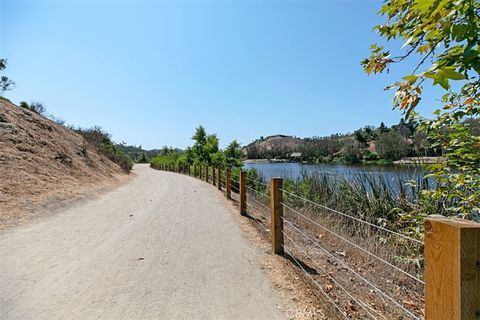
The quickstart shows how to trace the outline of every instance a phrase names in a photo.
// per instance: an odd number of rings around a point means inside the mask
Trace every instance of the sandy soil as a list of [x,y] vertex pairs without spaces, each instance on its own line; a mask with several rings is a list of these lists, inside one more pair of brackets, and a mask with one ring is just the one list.
[[273,289],[261,263],[262,252],[246,238],[222,195],[212,186],[190,177],[153,170],[144,165],[138,165],[133,169],[136,174],[127,184],[95,199],[76,204],[54,215],[44,216],[28,224],[0,231],[1,266],[0,289],[0,318],[5,319],[280,319],[285,318],[283,300]]

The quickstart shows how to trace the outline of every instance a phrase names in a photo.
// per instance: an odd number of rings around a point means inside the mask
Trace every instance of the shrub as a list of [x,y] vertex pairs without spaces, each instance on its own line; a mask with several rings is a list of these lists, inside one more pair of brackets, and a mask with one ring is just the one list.
[[35,112],[39,114],[44,115],[46,111],[46,108],[41,103],[32,101],[29,105],[26,101],[21,101],[19,107],[22,108],[27,109],[31,111]]
[[89,129],[85,129],[79,128],[73,130],[82,136],[83,136],[85,140],[96,147],[98,151],[112,161],[120,166],[124,171],[129,172],[133,166],[133,162],[128,155],[124,152],[111,141],[110,134],[105,131],[99,126],[95,126]]

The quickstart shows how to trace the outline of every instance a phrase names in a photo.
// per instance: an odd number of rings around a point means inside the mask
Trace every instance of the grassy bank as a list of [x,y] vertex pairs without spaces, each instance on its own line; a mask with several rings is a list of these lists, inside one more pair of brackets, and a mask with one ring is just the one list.
[[[284,190],[305,199],[322,205],[332,209],[372,223],[393,228],[411,236],[418,238],[422,238],[421,223],[423,215],[433,213],[440,214],[444,213],[440,205],[433,202],[431,204],[431,212],[416,213],[418,208],[417,202],[422,191],[431,188],[431,184],[428,179],[420,177],[415,181],[404,181],[400,177],[392,182],[380,173],[375,175],[368,172],[362,172],[352,177],[334,176],[323,173],[316,173],[312,175],[302,173],[300,177],[294,179],[284,178]],[[268,193],[268,184],[256,169],[249,169],[248,174],[249,178],[248,185],[258,191]],[[285,193],[286,201],[299,209],[311,205],[310,203]],[[238,173],[233,173],[234,180],[238,182]],[[338,223],[348,223],[350,222],[339,219]]]

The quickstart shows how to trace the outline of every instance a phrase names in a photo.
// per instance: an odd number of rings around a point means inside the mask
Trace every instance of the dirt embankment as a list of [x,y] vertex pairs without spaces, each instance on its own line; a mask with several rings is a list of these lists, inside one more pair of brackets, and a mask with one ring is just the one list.
[[122,170],[114,163],[97,152],[96,148],[87,143],[83,137],[64,127],[32,111],[17,107],[8,101],[1,99],[0,104],[0,229],[29,219],[46,211],[50,211],[65,202],[77,199],[96,192],[101,189],[110,187],[126,177]]

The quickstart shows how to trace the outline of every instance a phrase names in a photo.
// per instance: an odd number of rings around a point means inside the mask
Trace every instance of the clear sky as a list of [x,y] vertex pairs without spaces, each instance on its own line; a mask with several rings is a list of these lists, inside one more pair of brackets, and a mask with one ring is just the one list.
[[[42,102],[50,113],[72,124],[88,127],[98,124],[112,134],[114,141],[151,148],[167,145],[183,148],[190,144],[194,128],[202,123],[209,132],[218,134],[222,147],[234,138],[245,144],[261,136],[284,134],[306,137],[349,132],[365,125],[377,125],[382,121],[389,125],[400,121],[400,112],[390,110],[393,92],[384,92],[382,88],[413,69],[408,64],[394,69],[387,75],[367,77],[358,62],[369,54],[369,45],[379,40],[371,28],[384,20],[377,13],[382,1],[213,1],[78,1],[0,1],[0,56],[8,59],[7,75],[16,82],[16,88],[5,95],[15,103],[34,100]],[[422,109],[427,114],[434,110],[423,102]],[[393,43],[392,48],[399,50],[402,43]]]

